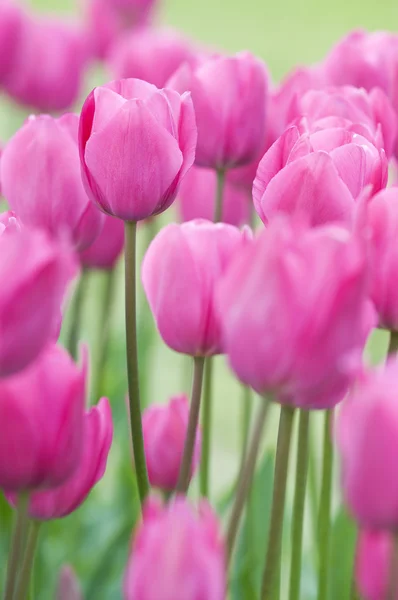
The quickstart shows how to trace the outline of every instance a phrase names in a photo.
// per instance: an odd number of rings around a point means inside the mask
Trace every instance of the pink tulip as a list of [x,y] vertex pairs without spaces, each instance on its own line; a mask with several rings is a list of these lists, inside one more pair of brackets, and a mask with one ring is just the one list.
[[195,161],[197,165],[215,169],[227,169],[248,164],[260,157],[264,145],[266,120],[266,109],[268,90],[268,77],[264,64],[258,59],[247,53],[241,53],[233,57],[220,57],[212,58],[199,65],[196,69],[184,64],[169,81],[168,85],[181,93],[190,89],[195,109],[198,131],[198,142]]
[[371,200],[367,208],[367,228],[369,236],[369,245],[372,287],[371,294],[379,316],[379,324],[387,329],[398,330],[398,292],[396,284],[396,280],[398,265],[398,249],[397,245],[398,227],[398,187],[392,187],[382,191]]
[[151,28],[146,28],[135,32],[130,32],[119,39],[112,50],[110,57],[110,68],[116,79],[129,78],[133,77],[147,81],[160,88],[164,87],[167,81],[184,61],[194,65],[195,59],[195,54],[191,43],[176,32],[169,30],[158,30]]
[[368,286],[366,257],[361,244],[344,229],[330,226],[307,230],[280,218],[274,222],[252,243],[247,245],[232,262],[224,277],[220,281],[217,292],[219,315],[223,331],[223,344],[233,370],[242,382],[253,387],[258,393],[272,392],[281,403],[312,409],[331,408],[343,398],[348,386],[361,368],[362,351],[374,316],[367,300]]
[[176,351],[194,356],[217,354],[223,352],[219,318],[215,309],[214,300],[215,287],[235,253],[241,252],[249,236],[230,225],[218,224],[199,220],[187,222],[181,225],[171,224],[163,228],[150,245],[142,263],[142,279],[145,292],[161,336],[167,345]]
[[[68,515],[79,507],[85,500],[93,488],[104,475],[109,452],[111,446],[113,433],[111,410],[108,399],[104,398],[98,404],[87,411],[84,416],[82,439],[82,454],[80,460],[72,474],[59,486],[48,490],[35,492],[30,496],[29,505],[29,515],[32,519],[41,520],[59,519]],[[7,498],[15,505],[16,497],[12,495]]]
[[346,86],[341,88],[332,88],[317,91],[313,90],[308,92],[298,100],[296,108],[298,118],[303,115],[310,124],[310,129],[314,131],[331,127],[342,126],[349,127],[351,123],[362,125],[368,129],[367,137],[372,138],[377,142],[380,137],[379,145],[384,148],[388,157],[393,154],[397,131],[397,117],[385,93],[377,87],[369,93],[362,89],[358,89],[351,86]]
[[148,500],[144,510],[143,521],[137,530],[124,581],[124,600],[224,600],[226,596],[226,588],[224,558],[224,547],[217,518],[206,501],[201,503],[198,511],[193,510],[186,499],[179,497],[164,508],[153,497]]
[[24,24],[26,17],[20,6],[12,0],[2,0],[0,4],[0,82],[2,83],[7,77],[9,73],[13,68],[19,45],[21,44]]
[[80,370],[73,362],[64,349],[50,344],[42,353],[36,361],[23,371],[6,379],[0,380],[0,421],[1,425],[0,446],[0,487],[10,492],[14,492],[58,486],[71,476],[81,460],[87,364]]
[[386,186],[388,165],[384,150],[376,148],[367,138],[348,128],[340,128],[322,129],[311,134],[305,133],[301,135],[298,127],[294,126],[288,129],[271,147],[260,162],[253,188],[254,205],[263,222],[267,223],[278,214],[283,213],[296,216],[307,221],[309,225],[315,226],[329,222],[339,222],[348,226],[352,224],[355,201],[369,183],[374,193]]
[[55,600],[83,600],[83,598],[77,578],[73,570],[70,566],[66,565],[61,570],[59,575],[57,588]]
[[149,24],[156,4],[156,0],[80,0],[83,7],[85,24],[90,42],[91,48],[94,55],[101,59],[106,58],[110,50],[118,40],[125,32],[134,31],[140,26]]
[[[181,217],[183,221],[187,221],[200,218],[214,220],[216,188],[217,188],[217,175],[213,170],[196,167],[192,167],[185,177],[180,189],[178,206]],[[247,192],[243,189],[235,185],[231,184],[228,177],[225,183],[223,193],[223,210],[222,221],[234,225],[238,226],[249,222],[252,204]]]
[[398,383],[398,363],[395,356],[384,367],[365,373],[343,406],[336,425],[336,437],[341,456],[343,476],[342,480],[345,499],[356,519],[365,527],[388,528],[396,528],[398,521],[398,482],[395,475],[398,456],[398,413],[396,409],[396,391]]
[[57,245],[40,232],[23,229],[19,234],[17,224],[11,224],[0,237],[0,256],[7,259],[0,261],[0,279],[3,283],[0,292],[0,378],[11,375],[27,367],[39,354],[48,342],[54,338],[59,327],[60,310],[67,285],[77,273],[77,265],[75,259],[66,248]]
[[77,142],[78,116],[73,114],[67,114],[57,120],[49,116],[30,117],[9,142],[4,150],[1,161],[1,177],[3,192],[9,204],[24,225],[44,228],[51,236],[69,239],[77,249],[83,249],[91,244],[99,234],[103,221],[103,215],[92,203],[85,192],[81,179],[79,156]]
[[89,52],[81,29],[63,20],[26,17],[24,21],[22,33],[10,68],[4,81],[5,90],[18,102],[42,111],[62,111],[70,108],[77,100],[80,90]]
[[189,94],[180,95],[171,90],[158,90],[155,86],[137,79],[128,79],[114,82],[94,90],[86,100],[81,113],[79,141],[83,180],[88,193],[103,211],[124,220],[139,221],[166,210],[174,200],[181,180],[194,161],[197,132],[193,107]]
[[359,535],[357,547],[356,566],[356,577],[357,587],[363,598],[367,600],[385,600],[388,594],[392,555],[392,539],[388,532],[372,530],[362,530]]
[[[166,405],[152,405],[143,412],[143,429],[145,450],[149,480],[151,486],[170,491],[174,490],[177,484],[181,463],[187,430],[189,413],[189,403],[186,395],[172,397]],[[200,431],[196,436],[191,475],[192,477],[200,462],[201,441]]]
[[104,225],[100,234],[91,246],[80,253],[81,264],[86,268],[95,269],[101,269],[108,270],[114,267],[122,252],[124,247],[124,229],[123,222],[118,219],[109,216],[105,216]]

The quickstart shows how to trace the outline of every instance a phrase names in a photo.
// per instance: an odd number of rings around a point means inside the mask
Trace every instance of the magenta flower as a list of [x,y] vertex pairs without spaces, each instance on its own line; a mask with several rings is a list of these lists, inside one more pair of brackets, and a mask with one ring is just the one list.
[[[217,184],[217,176],[213,169],[206,169],[194,166],[189,171],[183,181],[178,195],[179,201],[177,204],[182,221],[189,221],[195,219],[206,219],[211,221],[214,219],[216,188]],[[223,196],[223,207],[222,222],[237,226],[249,223],[251,210],[253,205],[247,191],[237,183],[238,176],[230,177],[234,171],[230,171],[224,185]],[[235,185],[230,182],[235,181]]]
[[17,102],[45,112],[60,111],[70,109],[78,98],[86,68],[88,56],[88,48],[83,30],[73,24],[60,20],[43,18],[35,18],[26,16],[23,22],[22,32],[3,83],[5,89]]
[[378,313],[380,326],[394,330],[398,330],[398,291],[395,283],[398,266],[398,250],[396,241],[398,233],[398,188],[392,187],[382,191],[371,199],[367,207],[367,225],[371,272],[371,295]]
[[137,530],[124,581],[124,596],[125,600],[215,600],[224,600],[226,596],[226,588],[224,560],[224,549],[217,518],[208,504],[202,501],[197,512],[193,510],[185,498],[179,497],[164,508],[153,498],[148,499],[144,511],[144,520]]
[[259,393],[273,392],[280,403],[306,408],[319,409],[332,407],[344,397],[348,387],[362,367],[362,351],[374,317],[368,301],[368,281],[366,257],[361,244],[344,229],[331,226],[307,230],[286,220],[278,219],[252,243],[247,245],[231,263],[217,290],[219,314],[223,332],[222,341],[232,369],[242,382],[253,387]]
[[198,142],[195,161],[197,165],[215,169],[227,169],[248,164],[260,157],[264,146],[266,122],[266,109],[268,90],[268,77],[265,66],[260,60],[247,53],[240,53],[233,57],[218,57],[207,60],[195,68],[184,64],[167,83],[179,92],[191,91],[194,105],[198,129]]
[[[80,460],[72,473],[61,485],[47,490],[35,492],[30,496],[29,507],[29,514],[32,519],[43,520],[58,519],[68,515],[79,507],[85,500],[94,486],[98,483],[105,473],[106,465],[112,441],[113,429],[110,405],[108,399],[102,398],[98,405],[85,412],[82,435],[82,454]],[[15,496],[11,495],[7,498],[15,504]]]
[[83,422],[86,382],[86,363],[81,370],[73,362],[64,349],[50,344],[35,362],[23,371],[0,381],[0,422],[4,424],[0,438],[0,487],[9,492],[16,492],[57,486],[63,483],[77,468],[81,459],[83,436]]
[[123,251],[124,245],[124,227],[123,222],[118,219],[105,215],[103,228],[95,241],[85,250],[80,253],[81,264],[86,268],[93,269],[99,269],[108,270],[113,268]]
[[[172,397],[166,405],[152,405],[143,412],[143,428],[145,452],[149,479],[151,486],[160,488],[165,490],[172,491],[176,488],[179,474],[187,430],[189,413],[189,401],[185,395]],[[201,441],[200,430],[196,436],[194,453],[192,463],[192,477],[200,462]]]
[[79,155],[77,143],[78,115],[67,114],[57,120],[49,116],[30,117],[22,128],[13,136],[4,149],[0,163],[2,190],[11,207],[24,225],[42,228],[52,236],[68,240],[78,249],[83,249],[91,244],[98,235],[103,223],[103,215],[92,203],[85,192],[81,179]]
[[223,352],[219,317],[216,311],[214,293],[216,285],[234,255],[242,250],[247,240],[247,234],[230,225],[213,223],[201,220],[188,222],[181,225],[171,224],[162,229],[152,242],[144,258],[142,266],[142,279],[145,292],[161,336],[167,345],[176,351],[193,356],[213,355]]
[[353,129],[338,127],[301,134],[298,127],[294,126],[289,128],[271,147],[260,162],[253,188],[254,207],[264,223],[268,223],[272,218],[281,213],[298,216],[301,220],[305,219],[311,227],[330,222],[338,222],[348,226],[352,225],[355,201],[367,185],[371,185],[373,194],[386,186],[388,163],[384,150],[378,148],[368,139]]
[[114,82],[94,90],[87,99],[82,110],[80,125],[80,154],[83,178],[87,191],[100,208],[108,214],[116,216],[124,220],[137,221],[162,212],[168,208],[175,198],[181,180],[194,161],[197,132],[193,107],[189,94],[180,95],[171,90],[158,90],[155,86],[137,79],[128,79]]
[[196,64],[196,54],[191,43],[177,32],[166,29],[144,28],[134,32],[129,32],[119,39],[112,49],[109,60],[110,69],[116,79],[135,78],[141,79],[155,85],[159,88],[163,88],[168,80],[183,63]]
[[77,273],[77,266],[75,258],[66,247],[57,245],[47,238],[42,232],[23,230],[19,233],[18,227],[11,216],[5,229],[6,233],[1,234],[4,224],[0,223],[0,256],[8,258],[0,262],[0,279],[3,283],[0,295],[0,378],[11,375],[27,367],[40,353],[48,342],[54,339],[59,328],[60,310],[68,283]]
[[396,408],[396,392],[398,381],[398,364],[395,356],[388,361],[385,367],[366,372],[343,405],[336,424],[336,437],[342,460],[342,484],[346,503],[356,518],[364,527],[383,528],[395,528],[398,521],[398,482],[395,476],[398,453],[398,414]]
[[6,80],[9,74],[13,69],[19,46],[21,44],[24,27],[27,17],[19,4],[13,0],[2,0],[0,4],[0,83]]
[[393,553],[393,545],[391,536],[389,532],[373,530],[362,530],[359,534],[357,546],[356,565],[355,567],[357,587],[362,596],[368,600],[384,600],[388,595],[389,584],[391,569],[391,564]]

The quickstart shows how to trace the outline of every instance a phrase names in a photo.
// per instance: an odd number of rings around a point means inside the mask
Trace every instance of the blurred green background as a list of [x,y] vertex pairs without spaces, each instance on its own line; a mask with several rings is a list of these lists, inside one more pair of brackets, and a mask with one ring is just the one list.
[[[398,3],[388,0],[377,3],[369,0],[338,0],[334,2],[315,0],[282,0],[275,2],[256,0],[202,0],[195,2],[184,0],[166,0],[160,11],[159,22],[178,28],[196,40],[232,52],[247,49],[262,57],[267,63],[276,82],[294,66],[320,60],[334,42],[352,28],[393,29],[398,28]],[[36,591],[33,597],[46,600],[52,596],[59,565],[67,562],[72,563],[85,583],[86,599],[106,600],[120,597],[120,579],[125,563],[132,524],[135,518],[135,488],[131,470],[124,402],[126,387],[122,275],[123,265],[119,265],[120,273],[114,309],[110,359],[106,371],[106,392],[112,402],[117,441],[114,445],[106,477],[82,509],[67,519],[43,527],[43,542],[35,567]],[[212,498],[222,512],[228,505],[228,489],[236,476],[239,460],[242,390],[230,373],[223,358],[217,358],[214,392],[214,423],[215,435],[212,468]],[[171,395],[190,390],[190,364],[188,360],[171,352],[160,343],[144,302],[141,297],[140,321],[141,325],[140,348],[142,359],[143,394],[145,403],[166,401]],[[100,300],[104,284],[101,274],[92,274],[86,299],[82,337],[91,345],[95,359]],[[265,455],[259,474],[257,515],[261,518],[267,509],[272,481],[272,462],[266,451],[275,444],[277,410],[273,412],[265,437]],[[0,106],[0,135],[5,140],[19,125],[25,116],[24,110],[15,110],[4,98]],[[73,11],[76,3],[71,0],[36,0],[30,3],[38,9],[49,11]],[[336,512],[337,541],[347,547],[354,534],[340,513]],[[253,592],[243,569],[250,569],[250,562],[242,562],[241,570],[246,587],[234,587],[233,600],[251,600]],[[2,525],[10,519],[6,507],[0,501],[0,519],[2,535],[0,542],[0,559],[3,566],[9,530]],[[304,600],[311,600],[314,590],[314,566],[309,559],[305,565],[309,575],[304,578]],[[372,358],[377,361],[385,352],[386,338],[380,333],[370,347]],[[311,526],[314,516],[309,508],[307,518],[306,553],[310,556],[314,542]],[[141,254],[145,247],[149,233],[145,226],[140,231]],[[334,587],[329,600],[341,600],[341,589]],[[159,219],[157,226],[175,217],[170,212]],[[319,463],[320,436],[315,438],[315,452]],[[337,544],[334,558],[339,565],[342,559]],[[265,532],[260,531],[258,547],[264,546]],[[96,75],[96,81],[100,83],[101,75]],[[294,471],[294,455],[291,464]]]

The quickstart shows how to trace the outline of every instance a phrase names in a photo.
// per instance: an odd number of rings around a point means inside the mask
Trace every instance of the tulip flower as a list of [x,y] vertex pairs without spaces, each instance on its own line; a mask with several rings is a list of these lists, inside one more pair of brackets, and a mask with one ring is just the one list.
[[305,219],[309,225],[314,226],[330,222],[337,222],[352,227],[355,201],[367,185],[371,185],[373,194],[387,185],[388,163],[384,150],[376,147],[369,139],[349,128],[338,127],[300,134],[299,127],[292,126],[274,143],[261,160],[253,187],[253,194],[255,209],[265,224],[281,213],[298,216],[301,220]]
[[113,269],[123,250],[124,244],[124,230],[123,223],[118,219],[109,216],[105,216],[103,226],[101,232],[94,242],[86,249],[80,253],[80,259],[83,266],[89,269],[97,269],[108,270]]
[[103,215],[91,202],[84,189],[81,179],[79,156],[77,143],[78,115],[66,114],[58,120],[48,116],[31,117],[8,143],[3,152],[0,166],[3,192],[10,206],[24,225],[42,228],[54,237],[68,240],[78,249],[83,249],[91,244],[98,235],[103,223]]
[[349,386],[362,367],[362,352],[370,329],[374,322],[374,315],[368,300],[368,281],[367,264],[362,242],[351,237],[345,229],[330,226],[309,230],[284,219],[278,219],[255,240],[240,252],[220,279],[217,292],[218,315],[222,329],[222,343],[232,368],[240,380],[262,394],[270,392],[283,404],[315,409],[331,408],[343,398]]
[[39,358],[23,371],[0,381],[0,421],[3,425],[0,438],[0,487],[9,492],[17,492],[55,487],[65,482],[77,468],[81,459],[83,443],[83,423],[86,383],[86,363],[81,370],[73,362],[65,350],[54,345],[49,345],[42,353]]
[[266,122],[266,110],[268,90],[268,76],[264,64],[258,59],[247,53],[242,53],[232,57],[221,57],[211,58],[195,68],[185,64],[172,76],[167,85],[180,92],[191,91],[195,109],[198,131],[198,141],[195,161],[198,166],[210,168],[220,171],[248,164],[260,157],[264,145]]
[[393,553],[393,545],[391,535],[387,532],[367,529],[360,531],[357,544],[356,564],[355,566],[357,587],[362,596],[368,600],[384,600],[387,596],[389,588],[389,583]]
[[24,28],[27,18],[24,12],[18,3],[12,0],[3,0],[0,4],[0,83],[4,81],[13,69],[19,46],[23,40],[22,39]]
[[[188,424],[189,408],[188,398],[184,395],[171,398],[166,405],[152,405],[143,412],[143,423],[144,443],[149,479],[151,486],[160,488],[169,491],[173,491],[177,485]],[[191,471],[191,477],[198,466],[200,458],[201,436],[197,431]]]
[[23,369],[36,359],[47,343],[55,338],[59,328],[60,310],[68,283],[77,274],[77,265],[74,257],[66,247],[57,245],[41,232],[24,230],[20,231],[12,216],[1,235],[4,224],[0,222],[0,257],[7,257],[7,260],[0,260],[0,279],[3,283],[0,295],[0,378],[11,375]]
[[224,600],[226,596],[226,587],[224,561],[224,550],[217,518],[207,503],[202,502],[197,512],[192,509],[186,499],[179,497],[166,507],[162,507],[155,499],[148,499],[144,512],[144,519],[137,530],[124,581],[124,600],[186,600],[195,598],[195,600]]
[[196,130],[193,106],[188,94],[180,95],[171,90],[158,90],[155,86],[137,79],[120,80],[98,88],[89,95],[82,109],[79,141],[83,180],[90,196],[104,212],[127,221],[137,221],[162,212],[168,208],[175,198],[180,181],[193,163],[196,143]]
[[396,356],[392,356],[384,367],[365,372],[340,410],[336,426],[336,438],[342,461],[342,483],[345,500],[349,508],[355,517],[364,527],[394,529],[398,522],[398,484],[395,475],[398,452],[397,437],[398,433],[398,417],[396,409],[396,390],[398,379],[398,364]]

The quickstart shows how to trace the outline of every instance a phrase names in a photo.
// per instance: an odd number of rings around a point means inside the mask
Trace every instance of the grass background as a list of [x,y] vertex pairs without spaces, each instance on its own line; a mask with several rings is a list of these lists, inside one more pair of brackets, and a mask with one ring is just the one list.
[[[377,3],[369,0],[337,0],[330,2],[315,0],[282,0],[275,2],[256,0],[166,0],[160,9],[159,22],[178,28],[198,41],[232,52],[247,49],[262,57],[267,63],[276,82],[295,65],[319,61],[334,42],[352,28],[363,27],[370,29],[396,29],[398,25],[398,3],[388,0]],[[135,513],[134,500],[134,483],[131,473],[123,399],[126,387],[122,276],[123,265],[120,265],[110,360],[106,371],[106,391],[112,402],[118,442],[114,445],[106,478],[83,508],[69,518],[44,527],[46,537],[36,565],[36,599],[51,598],[59,565],[70,561],[85,581],[86,598],[99,600],[120,597],[120,577],[126,558],[127,545]],[[222,358],[217,358],[214,404],[215,446],[211,473],[213,498],[218,503],[235,477],[238,464],[239,424],[242,391],[229,372]],[[159,343],[151,321],[145,323],[145,304],[141,303],[141,343],[144,402],[165,402],[169,396],[189,389],[190,365],[188,360],[173,353]],[[93,274],[90,279],[86,304],[82,337],[89,342],[95,357],[100,298],[104,281],[101,275]],[[5,141],[24,119],[25,111],[15,109],[5,98],[0,103],[0,134]],[[72,0],[36,0],[30,3],[40,11],[71,11],[76,7]],[[2,526],[10,516],[0,501],[0,531],[7,530],[0,541],[0,561],[4,565],[8,529]],[[376,360],[385,352],[386,338],[380,333],[370,346],[371,357]],[[312,566],[309,560],[309,576],[304,578],[305,600],[312,598],[313,588]],[[266,432],[265,447],[275,445],[275,414]],[[270,490],[270,463],[265,461],[261,473],[268,477],[265,489],[263,478],[259,490]],[[141,254],[145,247],[148,231],[144,226],[140,232]],[[251,599],[247,588],[245,593],[234,590],[234,600]],[[171,211],[158,221],[158,226],[174,217]],[[313,537],[306,535],[307,552],[311,551]],[[258,508],[260,516],[263,505],[260,500]],[[309,513],[307,527],[309,532],[311,517]],[[334,593],[330,599],[338,600],[339,596]],[[317,457],[321,450],[315,447]]]

